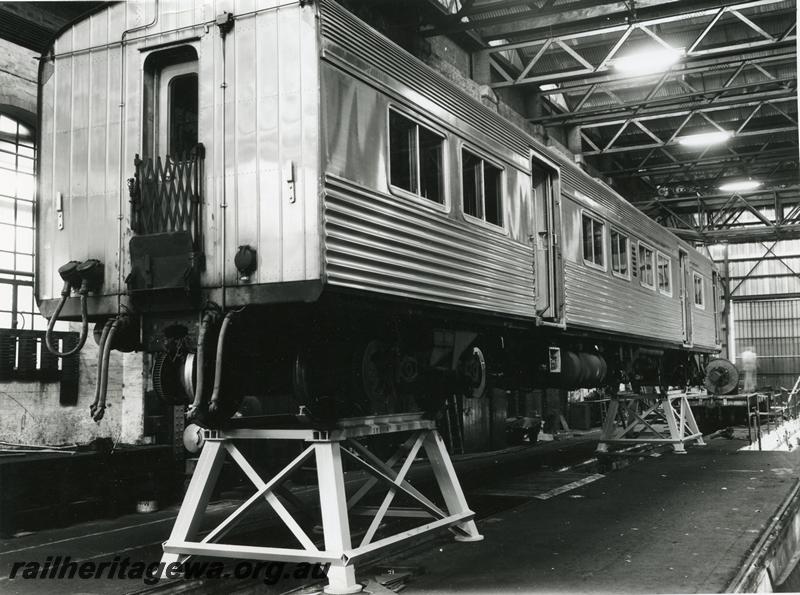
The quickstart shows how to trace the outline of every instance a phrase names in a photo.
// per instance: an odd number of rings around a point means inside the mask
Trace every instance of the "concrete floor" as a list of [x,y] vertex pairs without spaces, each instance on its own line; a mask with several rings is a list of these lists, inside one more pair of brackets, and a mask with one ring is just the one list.
[[[785,498],[792,491],[800,469],[800,452],[737,452],[747,441],[715,439],[707,447],[689,447],[689,454],[652,456],[606,475],[574,464],[591,456],[594,443],[586,437],[513,450],[506,466],[494,455],[467,457],[456,464],[485,540],[474,544],[454,543],[445,536],[421,543],[415,550],[394,554],[382,562],[383,566],[412,568],[405,592],[493,591],[615,593],[673,593],[720,592],[729,583]],[[149,562],[160,559],[160,544],[169,533],[176,511],[172,509],[144,515],[131,515],[0,541],[0,594],[50,593],[55,591],[106,594],[172,592],[219,593],[282,593],[302,583],[290,580],[269,587],[253,582],[212,581],[151,587],[138,580],[12,580],[7,577],[14,561],[44,561],[48,556],[69,555],[72,559],[110,561],[116,556]],[[211,505],[210,516],[218,521],[234,510],[236,502],[224,501]],[[365,568],[358,576],[368,581],[377,570]],[[558,470],[565,460],[572,468]]]
[[740,569],[745,558],[795,484],[800,470],[800,452],[736,452],[744,443],[718,439],[703,447],[690,447],[687,456],[667,454],[622,469],[593,482],[546,500],[535,499],[485,518],[479,525],[486,539],[476,544],[444,543],[409,555],[393,557],[389,563],[418,569],[404,593],[487,592],[517,591],[551,593],[705,593],[722,592]]

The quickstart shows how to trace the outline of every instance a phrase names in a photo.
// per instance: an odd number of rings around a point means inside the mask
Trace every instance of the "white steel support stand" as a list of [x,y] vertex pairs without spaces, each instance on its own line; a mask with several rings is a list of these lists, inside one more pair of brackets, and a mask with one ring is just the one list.
[[[431,531],[449,529],[461,542],[482,540],[444,444],[433,422],[414,416],[382,416],[349,421],[333,430],[296,429],[237,429],[224,432],[206,431],[206,442],[169,539],[163,545],[162,576],[170,564],[181,564],[193,555],[227,558],[329,564],[326,592],[333,594],[355,593],[362,590],[355,577],[355,562],[363,556]],[[324,544],[315,543],[296,520],[278,496],[286,493],[282,485],[312,455],[315,459]],[[241,545],[220,542],[253,505],[265,500],[300,544],[301,548]],[[226,455],[241,469],[254,485],[256,492],[216,527],[199,539],[198,535],[205,511]],[[263,480],[234,443],[238,440],[298,439],[308,444],[305,450],[268,481]],[[421,450],[426,454],[445,506],[443,510],[409,483],[406,477]],[[358,441],[370,435],[410,431],[409,437],[391,458],[384,462]],[[343,455],[351,459],[370,476],[348,500],[345,489]],[[375,539],[387,516],[425,519],[422,525]],[[358,514],[373,518],[357,547],[353,547],[350,519]],[[388,490],[379,507],[359,506],[365,495],[381,483]],[[410,497],[419,507],[391,508],[394,497],[400,493]]]
[[[641,395],[626,393],[612,396],[603,424],[597,452],[608,452],[608,445],[645,443],[660,444],[672,444],[675,454],[686,454],[685,443],[693,441],[698,445],[705,445],[687,398],[685,393]],[[617,417],[620,412],[624,413],[625,420],[623,428],[617,425]]]

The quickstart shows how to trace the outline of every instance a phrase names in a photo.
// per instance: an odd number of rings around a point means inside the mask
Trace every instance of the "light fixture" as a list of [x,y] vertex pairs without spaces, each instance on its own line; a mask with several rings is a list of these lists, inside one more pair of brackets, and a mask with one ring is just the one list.
[[554,90],[558,89],[558,85],[554,83],[547,83],[539,86],[539,90],[545,92],[553,91]]
[[735,192],[751,190],[755,189],[761,186],[762,182],[755,180],[740,180],[736,181],[728,182],[719,186],[719,190],[725,192]]
[[661,48],[663,49],[644,51],[615,59],[614,64],[616,69],[626,73],[640,75],[664,71],[679,60],[684,52],[673,49]]
[[679,144],[687,146],[705,146],[722,143],[726,141],[732,137],[732,132],[725,130],[721,130],[711,132],[701,133],[684,136],[677,139]]

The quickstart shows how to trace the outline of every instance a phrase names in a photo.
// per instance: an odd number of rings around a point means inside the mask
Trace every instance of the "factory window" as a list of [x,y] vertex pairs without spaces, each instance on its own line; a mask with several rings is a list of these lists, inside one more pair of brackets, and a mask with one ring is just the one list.
[[393,187],[401,189],[440,204],[444,203],[443,178],[443,149],[444,137],[409,119],[393,110],[389,110],[389,116],[390,182]]
[[650,248],[640,242],[638,258],[640,283],[644,286],[653,289],[655,288],[654,275],[654,251]]
[[605,267],[604,252],[604,223],[599,220],[592,217],[585,213],[582,214],[582,230],[583,258],[585,263],[603,268]]
[[694,306],[700,309],[705,309],[705,290],[703,276],[697,273],[693,273],[694,297]]
[[657,255],[657,266],[658,288],[661,293],[670,296],[672,295],[671,278],[671,260],[665,255],[659,252]]
[[502,169],[467,150],[462,150],[462,177],[463,209],[465,214],[480,219],[497,226],[503,226],[502,209]]
[[35,164],[36,155],[33,130],[23,123],[0,113],[0,328],[45,330],[47,322],[38,312],[33,289],[34,234]]
[[629,278],[629,265],[628,261],[629,249],[629,238],[626,236],[612,229],[610,233],[611,240],[612,272],[617,275],[625,278]]

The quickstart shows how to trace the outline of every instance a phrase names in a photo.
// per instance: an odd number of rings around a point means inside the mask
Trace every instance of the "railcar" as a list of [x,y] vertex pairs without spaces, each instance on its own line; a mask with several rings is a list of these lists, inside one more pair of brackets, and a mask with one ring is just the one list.
[[[443,396],[460,392],[480,397],[492,387],[617,387],[622,382],[680,386],[719,346],[717,272],[710,260],[649,218],[558,151],[539,142],[333,2],[154,0],[110,5],[64,30],[41,60],[37,295],[43,315],[95,326],[102,370],[112,349],[145,351],[153,358],[152,384],[165,399],[189,405],[189,414],[209,424],[219,423],[238,409],[244,396],[262,414],[295,411],[300,404],[321,418],[437,409]],[[99,420],[104,408],[107,371],[101,375],[92,414]]]

